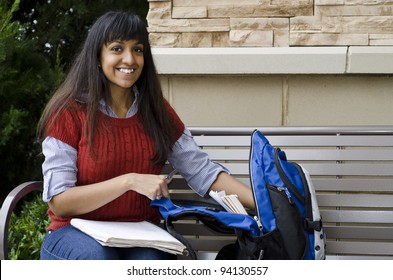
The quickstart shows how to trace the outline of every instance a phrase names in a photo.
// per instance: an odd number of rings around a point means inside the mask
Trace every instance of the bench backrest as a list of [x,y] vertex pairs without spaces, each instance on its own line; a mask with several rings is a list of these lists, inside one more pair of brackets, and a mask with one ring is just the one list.
[[[286,152],[288,160],[300,163],[310,172],[317,192],[317,196],[327,236],[327,253],[330,258],[393,258],[393,127],[274,127],[258,128],[269,140],[272,144],[281,148]],[[234,175],[249,186],[249,170],[248,163],[251,134],[254,128],[196,128],[190,128],[197,143],[210,155],[211,159],[219,162],[229,168]],[[212,232],[197,222],[188,220],[177,223],[177,228],[182,234],[187,236],[191,244],[200,252],[215,252],[234,238]],[[181,199],[204,200],[193,193],[187,186],[183,179],[177,177],[172,184],[171,199]]]

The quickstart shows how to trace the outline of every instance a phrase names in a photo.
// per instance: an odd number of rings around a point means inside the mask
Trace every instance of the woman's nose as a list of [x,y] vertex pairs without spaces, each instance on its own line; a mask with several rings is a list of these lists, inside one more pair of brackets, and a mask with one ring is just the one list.
[[133,64],[135,60],[134,59],[134,55],[132,51],[130,50],[128,50],[123,53],[123,62],[124,62],[131,65],[132,64]]

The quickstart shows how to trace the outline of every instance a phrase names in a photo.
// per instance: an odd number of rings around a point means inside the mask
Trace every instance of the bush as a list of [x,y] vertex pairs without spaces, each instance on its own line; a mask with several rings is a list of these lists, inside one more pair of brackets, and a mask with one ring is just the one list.
[[38,260],[40,252],[41,245],[45,236],[45,229],[49,224],[50,220],[47,214],[47,204],[43,202],[40,194],[34,193],[24,200],[22,202],[20,208],[15,210],[11,217],[8,233],[8,237],[9,259],[16,260]]

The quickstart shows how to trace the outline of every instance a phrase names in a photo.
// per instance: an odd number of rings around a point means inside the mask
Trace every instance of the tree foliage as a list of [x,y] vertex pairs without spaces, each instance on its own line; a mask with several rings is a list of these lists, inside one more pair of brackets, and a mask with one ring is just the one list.
[[51,68],[46,58],[37,51],[37,47],[34,42],[26,38],[21,24],[12,20],[12,13],[18,9],[18,0],[8,9],[1,3],[0,10],[0,96],[2,101],[0,105],[0,174],[2,182],[1,191],[3,196],[10,191],[11,185],[21,180],[37,179],[40,167],[40,153],[35,140],[35,125],[49,93],[53,90],[56,80],[56,74]]

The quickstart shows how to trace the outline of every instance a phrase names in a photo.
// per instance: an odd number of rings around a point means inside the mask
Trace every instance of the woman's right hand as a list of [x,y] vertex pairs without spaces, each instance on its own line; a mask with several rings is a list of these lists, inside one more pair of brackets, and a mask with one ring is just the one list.
[[169,198],[168,184],[169,184],[171,180],[166,178],[162,175],[142,174],[132,173],[124,176],[129,176],[128,179],[129,189],[137,192],[147,197],[152,200],[157,199],[164,197]]

